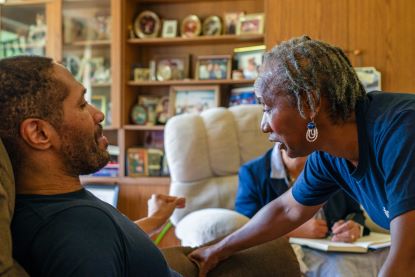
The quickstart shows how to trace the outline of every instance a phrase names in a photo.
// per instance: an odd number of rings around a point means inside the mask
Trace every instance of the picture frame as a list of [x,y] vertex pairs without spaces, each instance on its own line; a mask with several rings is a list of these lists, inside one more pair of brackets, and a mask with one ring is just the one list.
[[195,78],[198,80],[223,80],[230,79],[231,73],[231,55],[212,55],[208,56],[198,56],[196,62],[196,67]]
[[240,17],[238,23],[236,30],[236,34],[238,35],[253,34],[263,34],[264,32],[264,14],[262,13],[258,13],[254,14],[247,14]]
[[101,83],[106,83],[110,82],[111,78],[110,68],[109,64],[109,60],[105,57],[102,56],[98,57],[93,57],[89,59],[88,59],[90,74],[89,74],[91,82],[96,84]]
[[217,16],[208,16],[203,22],[202,27],[202,31],[203,35],[208,36],[217,36],[222,34],[222,28],[223,30],[221,18]]
[[248,87],[244,87],[232,88],[231,91],[229,99],[229,107],[233,106],[251,104],[258,104],[253,85]]
[[146,111],[147,115],[146,117],[147,119],[145,125],[152,126],[156,125],[157,117],[157,107],[159,103],[160,99],[160,97],[148,95],[140,95],[138,98],[138,104],[144,107]]
[[373,91],[381,91],[381,73],[374,67],[354,67],[354,71],[355,70],[358,77],[364,88],[367,93]]
[[234,49],[233,60],[234,58],[235,68],[241,72],[244,79],[252,80],[257,78],[258,74],[258,69],[262,63],[264,54],[266,49],[266,45],[256,45],[258,46],[243,47]]
[[225,13],[223,19],[224,17],[224,32],[222,33],[227,34],[231,34],[235,35],[236,33],[236,31],[240,18],[246,14],[243,12],[228,12],[230,13]]
[[77,80],[81,80],[82,74],[82,64],[81,59],[79,56],[72,54],[67,54],[69,55],[65,55],[63,59],[63,63],[65,66],[71,73],[75,78]]
[[163,23],[161,37],[166,38],[172,38],[177,36],[177,32],[178,22],[177,20],[163,20]]
[[200,20],[198,16],[194,15],[189,15],[182,20],[181,25],[181,36],[185,38],[187,38],[196,37],[200,35],[202,29],[201,26],[202,25]]
[[182,55],[173,56],[169,55],[157,55],[154,57],[155,63],[155,68],[156,78],[158,81],[177,80],[182,80],[188,78],[189,72],[189,55],[186,54]]
[[148,164],[147,149],[143,148],[138,148],[134,147],[132,148],[128,148],[127,151],[127,175],[132,177],[143,176],[147,176],[148,174]]
[[147,10],[146,10],[138,14],[134,20],[133,27],[133,29],[137,37],[142,38],[153,38],[158,36],[161,26],[161,22],[159,16],[155,13],[151,11]]
[[107,97],[104,95],[92,95],[91,98],[91,105],[92,105],[102,112],[106,117],[107,113]]
[[165,97],[160,98],[159,102],[156,108],[156,124],[159,125],[165,125],[167,122],[169,118],[169,101],[170,101],[168,96],[163,96]]
[[169,112],[170,116],[182,114],[195,113],[200,113],[206,110],[214,107],[218,107],[220,103],[220,89],[218,85],[212,85],[210,86],[173,86],[170,88],[169,101]]

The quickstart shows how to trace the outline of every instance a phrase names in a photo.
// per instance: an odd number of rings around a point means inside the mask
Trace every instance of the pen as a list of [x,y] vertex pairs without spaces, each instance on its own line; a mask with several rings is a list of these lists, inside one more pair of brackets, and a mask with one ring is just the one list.
[[345,219],[345,221],[347,221],[353,219],[355,217],[356,213],[351,213],[347,215]]

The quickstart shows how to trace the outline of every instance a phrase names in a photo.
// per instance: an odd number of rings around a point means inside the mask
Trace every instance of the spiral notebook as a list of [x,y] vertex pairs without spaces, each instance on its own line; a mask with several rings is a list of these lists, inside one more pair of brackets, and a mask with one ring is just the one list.
[[353,243],[333,242],[328,238],[324,239],[312,239],[291,237],[289,240],[290,243],[297,244],[324,251],[345,252],[366,253],[370,249],[374,250],[377,249],[388,247],[391,245],[391,238],[389,234],[385,234],[373,232],[371,234],[360,238]]

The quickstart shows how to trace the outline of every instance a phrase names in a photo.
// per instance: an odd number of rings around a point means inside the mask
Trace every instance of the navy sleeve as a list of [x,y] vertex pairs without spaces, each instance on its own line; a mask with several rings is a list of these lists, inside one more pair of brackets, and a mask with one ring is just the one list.
[[404,111],[395,116],[392,122],[383,128],[381,134],[377,136],[380,139],[376,145],[376,151],[378,154],[378,158],[385,177],[385,184],[384,184],[389,205],[389,218],[390,220],[404,213],[415,209],[415,111],[414,110]]
[[330,195],[337,191],[339,187],[336,180],[333,176],[335,172],[334,168],[332,168],[333,161],[331,161],[329,155],[322,152],[313,152],[308,158],[306,163],[304,169],[297,179],[292,189],[292,194],[295,200],[301,204],[307,206],[313,206],[321,204],[325,202],[329,199]]
[[34,272],[36,276],[125,276],[125,269],[123,266],[125,259],[124,243],[117,230],[112,220],[104,213],[98,209],[91,207],[82,207],[64,210],[60,213],[48,224],[44,228],[35,238],[32,245],[31,254],[33,260],[33,264],[38,265]]
[[250,218],[254,216],[262,207],[258,198],[257,184],[258,182],[247,165],[245,165],[240,168],[239,173],[239,181],[238,188],[236,196],[235,205],[235,210],[240,213]]

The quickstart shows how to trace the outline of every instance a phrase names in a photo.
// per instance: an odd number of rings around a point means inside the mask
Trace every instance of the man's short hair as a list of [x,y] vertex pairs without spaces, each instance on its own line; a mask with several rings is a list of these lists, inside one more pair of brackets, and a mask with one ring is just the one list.
[[0,60],[0,137],[3,139],[11,157],[19,153],[13,153],[20,139],[19,132],[20,125],[26,118],[39,118],[47,121],[58,129],[63,119],[63,100],[67,97],[68,93],[66,86],[54,77],[53,70],[54,61],[50,58],[35,56],[17,56]]

